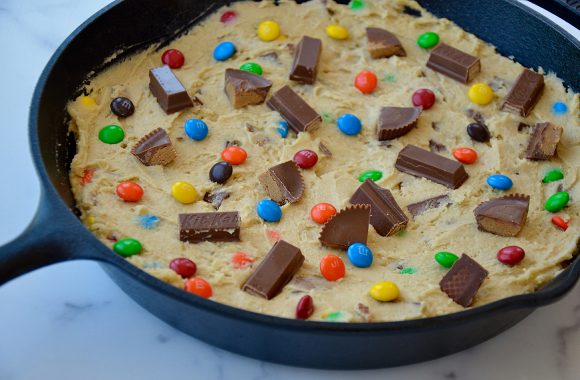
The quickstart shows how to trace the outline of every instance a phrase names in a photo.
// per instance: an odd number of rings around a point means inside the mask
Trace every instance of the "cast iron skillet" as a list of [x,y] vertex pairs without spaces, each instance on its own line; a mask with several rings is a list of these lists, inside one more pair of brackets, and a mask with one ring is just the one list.
[[[574,286],[580,276],[580,261],[578,257],[549,285],[535,293],[511,297],[480,307],[445,316],[418,320],[383,323],[333,323],[300,321],[263,315],[234,308],[198,297],[166,284],[133,266],[97,240],[78,220],[68,178],[69,164],[75,152],[74,140],[67,132],[65,105],[92,71],[103,69],[102,60],[120,49],[126,52],[118,59],[160,40],[163,45],[227,1],[171,0],[127,0],[113,3],[89,19],[67,38],[48,63],[38,82],[30,109],[30,138],[33,157],[40,178],[42,191],[39,209],[32,223],[20,237],[0,249],[0,284],[20,275],[50,264],[76,259],[97,260],[119,286],[146,309],[174,327],[216,346],[258,359],[308,367],[357,369],[394,366],[418,362],[444,356],[478,344],[500,333],[526,317],[537,307],[555,302]],[[467,2],[463,0],[422,0],[422,4],[436,15],[449,18],[469,31],[496,45],[501,53],[513,56],[524,65],[555,71],[572,89],[579,90],[577,67],[569,62],[580,62],[578,41],[544,18],[510,0],[490,0],[483,2]]]

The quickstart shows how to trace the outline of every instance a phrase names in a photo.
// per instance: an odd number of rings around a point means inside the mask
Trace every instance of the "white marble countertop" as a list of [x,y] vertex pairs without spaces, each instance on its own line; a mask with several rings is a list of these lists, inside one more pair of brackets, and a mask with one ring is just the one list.
[[[217,349],[179,332],[145,311],[121,291],[105,274],[97,264],[90,262],[71,262],[45,268],[21,277],[0,287],[0,380],[51,379],[143,379],[181,378],[194,379],[291,379],[301,378],[324,379],[500,379],[580,379],[580,285],[560,302],[540,309],[514,328],[479,346],[455,355],[426,363],[391,369],[352,372],[326,371],[295,368],[261,362]],[[39,186],[29,153],[27,133],[27,111],[33,88],[42,69],[52,53],[70,32],[93,13],[107,4],[108,0],[0,0],[0,51],[4,51],[0,64],[0,245],[17,236],[33,216],[39,197]],[[580,39],[580,32],[567,24],[567,29]]]

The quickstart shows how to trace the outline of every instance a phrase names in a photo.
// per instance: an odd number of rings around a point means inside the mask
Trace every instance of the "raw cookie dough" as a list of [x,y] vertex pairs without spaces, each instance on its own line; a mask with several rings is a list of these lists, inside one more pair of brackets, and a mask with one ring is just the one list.
[[[185,256],[197,263],[198,275],[212,284],[214,301],[257,312],[293,318],[298,300],[307,293],[314,298],[315,310],[311,320],[360,321],[391,321],[435,316],[464,310],[439,289],[438,283],[447,271],[432,259],[437,250],[468,254],[491,273],[475,298],[474,307],[516,294],[532,292],[562,271],[561,264],[575,255],[580,229],[580,191],[578,185],[580,156],[579,95],[566,90],[554,73],[546,73],[543,96],[527,118],[499,111],[500,102],[524,67],[494,52],[494,48],[445,19],[438,19],[423,10],[420,19],[401,12],[405,5],[420,9],[414,1],[370,1],[360,10],[318,0],[299,5],[289,2],[234,3],[231,7],[239,16],[225,25],[218,20],[225,9],[218,11],[169,46],[185,53],[185,66],[174,71],[189,93],[204,103],[167,116],[148,89],[148,70],[161,65],[161,52],[152,48],[134,56],[94,77],[86,89],[97,105],[75,100],[69,104],[72,131],[76,134],[78,151],[69,174],[84,224],[109,248],[117,238],[134,237],[145,246],[142,253],[127,260],[151,274],[180,288],[185,281],[167,267],[172,259]],[[318,202],[330,202],[338,209],[344,208],[359,185],[359,173],[373,168],[385,174],[376,184],[388,188],[406,213],[406,205],[447,193],[452,202],[410,220],[406,232],[383,238],[370,225],[368,243],[375,256],[371,268],[354,268],[342,252],[321,246],[318,238],[321,227],[310,219],[308,210]],[[249,61],[258,62],[273,85],[270,94],[288,84],[325,118],[320,129],[282,138],[277,131],[280,116],[263,104],[234,110],[224,91],[224,71]],[[270,167],[291,159],[302,148],[318,152],[319,160],[314,168],[302,171],[307,188],[301,201],[283,206],[283,219],[278,223],[264,223],[256,214],[255,205],[267,196],[257,177]],[[457,191],[398,171],[393,167],[399,150],[410,143],[450,158],[455,147],[473,147],[480,157],[474,164],[465,166],[470,177]],[[202,200],[205,192],[229,191],[219,210],[241,212],[241,243],[180,243],[177,214],[216,211],[211,204]],[[241,286],[279,237],[300,248],[307,261],[278,297],[268,300],[241,291]],[[527,222],[518,237],[502,237],[477,230],[473,209],[481,202],[510,193],[524,193],[531,197]],[[482,72],[467,86],[424,67],[430,52],[417,46],[416,37],[429,30],[438,33],[443,42],[481,58]],[[381,106],[411,106],[411,93],[420,88],[430,88],[438,96],[434,107],[421,113],[416,129],[395,140],[379,142],[375,132]],[[177,159],[167,166],[145,166],[129,152],[140,138],[158,127],[166,128],[177,151]],[[518,128],[520,122],[531,125],[548,120],[565,128],[555,159],[535,163],[524,158],[531,128]],[[315,85],[303,85],[288,80],[294,47],[304,35],[322,39],[322,53]],[[408,56],[372,60],[367,49],[365,27],[383,27],[398,36]],[[208,174],[227,142],[240,144],[249,154],[246,163],[234,167],[234,174],[223,186],[210,182]],[[565,232],[554,227],[542,203],[559,188],[571,193],[570,206],[558,213],[571,223]],[[341,256],[346,264],[346,277],[336,283],[325,280],[319,272],[319,260],[330,252]],[[473,142],[466,132],[470,109],[482,115],[493,136],[488,143]],[[367,294],[374,282],[394,281],[402,292],[396,302],[378,303]],[[175,181],[189,181],[199,190],[199,201],[186,206],[173,200],[169,189]],[[476,82],[491,83],[497,97],[487,106],[476,106],[466,97],[470,85]],[[115,195],[115,185],[129,179],[142,185],[145,196],[137,203],[125,203]],[[497,251],[507,245],[520,245],[527,253],[521,264],[509,268],[496,259]],[[372,95],[363,95],[353,85],[355,75],[364,69],[376,72],[380,83]],[[189,139],[182,130],[185,120],[200,117],[209,125],[209,136],[200,142]],[[340,133],[335,120],[344,113],[356,114],[363,123],[362,133],[353,137]],[[122,143],[110,146],[99,141],[98,130],[109,124],[120,124],[127,135]],[[259,22],[269,19],[279,22],[283,36],[272,42],[263,42],[255,35]],[[135,114],[122,120],[110,112],[110,100],[123,95],[135,103]],[[515,185],[508,192],[493,191],[484,180],[495,172],[510,176]],[[234,41],[238,52],[228,61],[218,62],[212,58],[213,48],[221,41]],[[324,33],[327,24],[341,24],[351,32],[347,40],[333,40]],[[233,268],[232,255],[241,251],[254,258],[253,264],[241,269]],[[555,167],[563,169],[565,179],[543,185],[543,174]],[[138,217],[153,214],[161,221],[151,229],[144,228]],[[557,117],[550,110],[555,100],[568,104],[568,113]],[[95,170],[91,181],[80,181],[86,171]],[[331,153],[321,151],[321,142]],[[412,273],[401,274],[403,268]]]

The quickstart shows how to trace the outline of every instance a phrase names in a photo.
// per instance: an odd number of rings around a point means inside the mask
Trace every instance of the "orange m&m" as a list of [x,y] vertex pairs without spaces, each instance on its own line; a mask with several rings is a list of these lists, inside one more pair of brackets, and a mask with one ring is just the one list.
[[198,278],[192,278],[188,279],[185,283],[184,289],[189,292],[204,298],[210,298],[213,294],[211,285],[205,280],[201,278],[197,277]]
[[329,281],[335,281],[340,279],[345,276],[345,265],[343,261],[340,257],[335,255],[330,254],[323,257],[320,262],[320,270],[325,279]]
[[310,214],[313,221],[319,224],[325,224],[330,218],[336,214],[336,208],[332,204],[328,203],[319,203],[311,208]]
[[455,148],[452,153],[456,160],[462,163],[466,164],[470,164],[474,163],[477,159],[477,154],[473,149],[467,148]]
[[223,161],[230,163],[232,165],[239,165],[246,161],[247,156],[247,152],[242,148],[238,146],[233,145],[224,149],[221,155]]
[[116,189],[116,192],[119,197],[126,202],[138,202],[142,197],[144,192],[142,188],[137,184],[131,181],[126,181],[119,184]]
[[356,76],[354,84],[356,88],[364,94],[369,94],[373,92],[377,86],[378,81],[376,75],[370,71],[366,70],[363,70]]

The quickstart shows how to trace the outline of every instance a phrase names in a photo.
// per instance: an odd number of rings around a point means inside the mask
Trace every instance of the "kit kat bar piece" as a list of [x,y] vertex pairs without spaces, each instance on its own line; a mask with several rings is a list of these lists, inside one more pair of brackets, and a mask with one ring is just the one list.
[[526,152],[526,158],[532,160],[547,160],[553,157],[556,153],[558,144],[563,132],[563,127],[547,122],[543,123],[537,123],[530,138]]
[[169,114],[179,111],[185,108],[192,107],[193,103],[186,90],[168,66],[165,65],[160,67],[154,68],[149,71],[149,76],[150,80],[149,87],[153,95],[156,97],[159,104],[164,111]]
[[446,44],[442,43],[432,50],[426,66],[461,83],[468,83],[476,75],[480,72],[481,66],[479,58],[473,56],[463,52]]
[[293,277],[301,267],[305,259],[299,248],[292,245],[283,240],[279,240],[272,248],[256,269],[242,287],[242,290],[269,300],[273,298],[281,292],[283,288]]
[[395,164],[396,168],[401,171],[414,176],[425,178],[453,189],[457,189],[467,180],[468,176],[463,165],[458,162],[439,155],[412,145],[408,145],[400,151]]
[[455,262],[451,268],[442,279],[439,284],[441,290],[447,294],[454,302],[464,307],[469,307],[473,302],[475,297],[484,281],[490,273],[478,263],[465,254],[462,254],[461,258]]
[[236,210],[235,212],[219,212],[197,213],[179,214],[179,222],[180,240],[185,242],[194,243],[198,243],[204,241],[209,241],[216,242],[220,241],[225,242],[240,241],[240,218],[239,214]]
[[308,132],[319,127],[322,121],[322,117],[295,92],[287,85],[286,85],[274,93],[272,97],[267,101],[267,105],[272,109],[279,112],[283,118],[287,121],[290,127],[296,132]]
[[312,84],[315,82],[317,74],[317,69],[321,52],[322,44],[320,39],[312,38],[304,35],[296,48],[293,62],[290,74],[289,79],[295,81],[308,84]]
[[515,83],[504,100],[499,110],[518,114],[523,117],[526,117],[531,111],[539,100],[544,88],[544,76],[528,69],[524,69],[524,71],[520,74]]
[[394,55],[404,57],[406,53],[401,43],[395,35],[388,31],[380,28],[368,27],[366,30],[368,49],[370,54],[373,59],[384,58],[388,58]]

